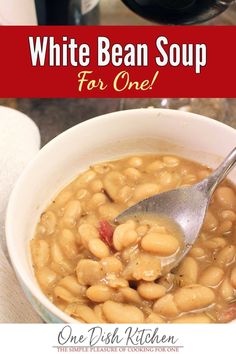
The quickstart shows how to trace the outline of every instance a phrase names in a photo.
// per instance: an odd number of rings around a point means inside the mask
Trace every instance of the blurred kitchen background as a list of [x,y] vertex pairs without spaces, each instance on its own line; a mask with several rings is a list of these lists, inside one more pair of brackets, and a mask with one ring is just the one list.
[[[103,25],[155,25],[154,23],[143,19],[139,16],[132,12],[119,0],[100,0],[100,23]],[[236,4],[232,6],[222,14],[210,21],[205,23],[205,25],[236,25]]]
[[[155,23],[146,20],[133,12],[120,0],[35,0],[38,16],[39,24],[69,24],[96,25],[98,24],[103,25],[155,25]],[[236,25],[236,4],[234,5],[230,5],[229,9],[213,19],[203,23],[207,25]],[[85,16],[81,15],[81,9],[83,12],[83,8],[86,12]],[[208,12],[212,13],[216,10],[212,10]],[[212,7],[215,8],[216,4]],[[229,2],[233,0],[228,0]]]
[[[155,24],[146,20],[132,12],[121,0],[6,0],[0,0],[0,24],[8,25],[23,24],[33,25],[37,23],[37,19],[35,11],[35,5],[36,3],[39,24],[68,24],[68,16],[70,19],[70,24],[82,24],[95,25],[99,23],[103,25],[155,25]],[[203,23],[207,25],[236,25],[236,4],[230,5],[229,9],[224,12],[220,15],[209,21]],[[223,2],[219,1],[217,6],[216,1],[209,12],[211,14],[216,11],[216,7],[219,8],[225,7],[227,3],[233,2],[233,0],[228,0]],[[207,4],[211,0],[205,0]],[[84,13],[84,15],[81,14],[81,9]],[[197,13],[193,15],[197,17]]]
[[[155,98],[151,99],[63,99],[17,99],[0,99],[0,105],[14,108],[28,115],[36,123],[40,130],[42,141],[42,146],[59,134],[69,128],[79,123],[99,115],[109,113],[114,111],[146,107],[172,108],[186,110],[201,114],[212,118],[236,128],[236,99],[170,99],[172,100]],[[219,141],[223,142],[223,137],[219,137]]]

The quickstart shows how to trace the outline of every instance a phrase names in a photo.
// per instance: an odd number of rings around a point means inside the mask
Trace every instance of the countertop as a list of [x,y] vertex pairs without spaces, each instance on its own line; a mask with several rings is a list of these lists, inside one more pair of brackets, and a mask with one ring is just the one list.
[[[155,98],[151,99],[0,99],[0,105],[3,105],[18,109],[33,119],[38,126],[40,130],[43,145],[65,130],[81,122],[102,114],[113,112],[113,111],[152,106],[155,107],[162,107],[163,104],[166,104],[165,100]],[[205,115],[236,128],[236,99],[194,99],[189,102],[189,100],[182,99],[180,100],[171,100],[169,105],[171,109],[191,103],[191,111]]]

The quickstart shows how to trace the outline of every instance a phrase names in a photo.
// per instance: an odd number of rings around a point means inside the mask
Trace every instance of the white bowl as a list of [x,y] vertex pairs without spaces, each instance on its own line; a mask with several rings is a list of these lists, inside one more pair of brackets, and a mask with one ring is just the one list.
[[[28,166],[18,181],[11,196],[7,212],[6,227],[7,244],[10,256],[18,278],[28,298],[36,310],[46,322],[77,322],[51,303],[41,291],[35,279],[31,263],[29,248],[29,240],[33,237],[35,227],[41,214],[56,194],[77,175],[94,163],[136,153],[167,153],[176,154],[208,165],[214,168],[229,151],[236,146],[236,131],[232,128],[209,118],[181,111],[154,109],[138,109],[112,113],[95,118],[80,124],[68,130],[54,139],[42,149]],[[229,176],[236,183],[236,172]]]

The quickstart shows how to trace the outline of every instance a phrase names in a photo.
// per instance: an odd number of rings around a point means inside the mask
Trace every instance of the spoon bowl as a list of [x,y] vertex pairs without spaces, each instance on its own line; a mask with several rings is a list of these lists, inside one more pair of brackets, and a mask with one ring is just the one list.
[[115,223],[121,223],[130,218],[137,218],[141,215],[155,215],[166,218],[175,224],[181,229],[183,237],[183,245],[179,253],[166,257],[161,258],[162,275],[168,272],[179,264],[182,259],[190,250],[197,238],[201,230],[211,197],[216,188],[219,184],[229,173],[236,163],[236,147],[233,150],[220,165],[211,175],[200,182],[191,186],[177,189],[152,196],[132,206],[124,211],[115,218]]

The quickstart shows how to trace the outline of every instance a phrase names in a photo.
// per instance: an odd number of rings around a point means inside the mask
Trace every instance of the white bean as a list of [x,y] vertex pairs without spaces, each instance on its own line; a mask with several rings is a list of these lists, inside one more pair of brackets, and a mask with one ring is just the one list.
[[163,318],[155,313],[153,312],[145,319],[145,323],[163,323],[165,322]]
[[199,270],[198,262],[193,258],[189,256],[185,258],[184,258],[179,267],[178,272],[177,274],[181,277],[181,281],[182,281],[184,285],[187,285],[196,283],[197,281]]
[[174,295],[174,301],[176,305],[181,312],[186,312],[204,308],[214,303],[215,299],[215,296],[214,291],[209,288],[197,284],[195,285],[190,285],[182,288],[176,291]]
[[138,304],[142,303],[142,300],[137,291],[129,287],[124,287],[120,289],[121,294],[123,295],[125,300],[128,302],[130,302]]
[[204,270],[199,279],[199,283],[205,286],[212,287],[214,287],[218,285],[222,280],[224,276],[224,272],[220,267],[214,266],[209,266],[208,268]]
[[63,219],[63,222],[65,226],[70,228],[74,226],[75,226],[76,223],[81,215],[82,210],[81,207],[80,201],[76,200],[71,200],[73,201],[68,202],[65,208]]
[[109,256],[111,257],[106,257],[102,259],[101,259],[100,263],[101,262],[103,270],[106,273],[119,273],[122,271],[123,267],[123,265],[121,261],[114,256]]
[[63,229],[59,235],[58,236],[58,240],[61,248],[63,252],[66,256],[67,258],[72,259],[76,258],[78,254],[78,248],[76,243],[76,239],[73,232],[71,230],[67,229]]
[[211,210],[208,210],[204,221],[203,230],[210,232],[208,231],[213,231],[218,227],[218,223],[219,224],[217,219]]
[[220,187],[216,189],[215,196],[217,201],[220,205],[222,207],[225,209],[231,210],[235,210],[236,206],[236,196],[232,188],[226,187]]
[[144,184],[137,185],[137,186],[134,191],[134,199],[137,201],[139,201],[152,196],[159,193],[160,189],[159,185],[152,183],[142,183]]
[[50,211],[46,211],[46,212],[42,214],[41,219],[41,223],[45,228],[47,236],[48,235],[50,235],[54,233],[56,228],[57,220],[56,216],[55,216],[54,212]]
[[210,318],[207,315],[203,314],[188,314],[190,315],[186,315],[176,318],[178,319],[173,320],[172,323],[207,323],[207,324],[212,322]]
[[135,168],[129,167],[131,168],[128,168],[125,170],[124,171],[125,176],[132,181],[137,181],[142,176],[140,172]]
[[91,253],[96,257],[100,259],[102,259],[109,256],[110,252],[109,248],[103,241],[98,238],[92,238],[88,243],[88,248]]
[[111,301],[108,301],[104,303],[103,308],[104,314],[109,323],[143,323],[144,321],[144,316],[142,311],[137,308],[137,307],[132,305],[122,304]]
[[175,167],[179,166],[180,162],[181,161],[177,158],[173,156],[164,156],[163,159],[164,164],[168,167]]
[[138,235],[134,228],[133,224],[127,223],[127,222],[124,224],[122,224],[117,227],[114,232],[113,237],[113,242],[115,249],[119,251],[127,247],[128,247],[136,242],[138,238]]
[[137,289],[139,294],[145,299],[150,300],[154,300],[160,298],[165,295],[166,291],[166,289],[164,286],[151,282],[144,282],[140,284]]
[[222,297],[225,301],[229,301],[229,300],[233,299],[234,295],[234,289],[230,282],[228,278],[226,278],[222,283],[219,289],[219,292]]
[[173,254],[179,249],[180,245],[177,239],[173,236],[169,234],[165,234],[154,232],[150,232],[142,238],[141,243],[142,248],[147,252],[155,253],[156,254],[160,256],[169,256]]
[[102,279],[104,275],[102,267],[99,263],[99,262],[88,259],[84,259],[79,261],[77,266],[76,268],[76,272],[78,280],[81,285],[93,285],[100,281]]
[[228,265],[235,259],[236,251],[236,247],[232,245],[227,245],[229,246],[225,246],[222,250],[221,249],[218,253],[216,257],[216,261],[218,265],[223,266],[223,267]]
[[234,288],[235,290],[236,288],[236,267],[234,267],[231,272],[230,276],[230,280],[232,285]]
[[92,225],[89,224],[89,223],[85,223],[81,225],[80,225],[78,229],[79,235],[78,241],[80,241],[84,247],[88,248],[88,244],[91,239],[99,238],[99,233],[97,229]]
[[172,294],[167,294],[156,301],[153,306],[153,311],[160,315],[167,317],[176,317],[179,313],[179,311],[174,300],[174,298]]
[[31,252],[34,265],[38,268],[41,268],[47,265],[49,261],[50,257],[50,252],[48,243],[44,240],[40,239],[33,239],[30,244],[31,246]]
[[146,172],[157,172],[163,169],[164,169],[165,165],[164,163],[159,160],[157,160],[148,165],[146,170],[148,171]]
[[142,158],[138,157],[131,157],[128,161],[128,163],[131,167],[138,168],[142,166],[143,162]]
[[113,290],[107,286],[102,284],[100,285],[94,285],[88,288],[86,294],[86,295],[91,301],[98,302],[104,302],[111,299],[113,294]]
[[48,267],[44,267],[37,271],[36,272],[36,277],[40,285],[43,289],[48,291],[50,288],[54,286],[58,279],[58,275],[52,270]]
[[161,274],[161,266],[159,258],[146,253],[141,253],[137,255],[137,257],[131,260],[126,267],[123,272],[123,275],[126,279],[131,280],[138,280],[153,281],[158,278]]
[[68,290],[73,294],[76,296],[80,297],[85,295],[86,287],[79,284],[75,276],[73,275],[68,275],[59,281],[58,285],[59,285]]
[[124,175],[117,171],[111,171],[105,176],[104,181],[104,187],[106,191],[113,200],[116,200],[118,191],[120,190],[120,188],[124,186],[126,181],[126,177]]
[[99,323],[99,320],[95,313],[89,306],[83,305],[77,305],[75,310],[73,313],[73,314],[76,318],[81,319],[86,323]]

